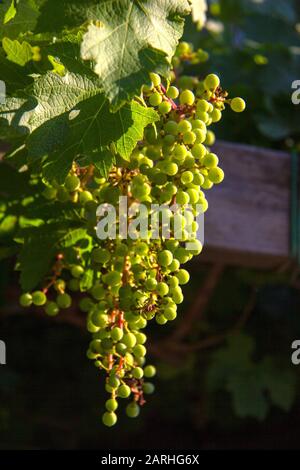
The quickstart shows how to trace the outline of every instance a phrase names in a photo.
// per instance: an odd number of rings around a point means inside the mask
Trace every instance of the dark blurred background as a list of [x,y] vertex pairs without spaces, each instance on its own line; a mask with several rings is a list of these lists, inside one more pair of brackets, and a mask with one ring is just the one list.
[[[163,327],[152,325],[149,330],[149,345],[151,361],[157,365],[156,393],[150,397],[139,418],[135,420],[120,416],[119,424],[110,430],[102,427],[101,418],[105,397],[103,379],[84,355],[90,338],[84,327],[84,319],[74,310],[55,320],[46,318],[40,311],[22,312],[17,303],[19,289],[13,261],[2,260],[0,280],[0,338],[7,343],[7,366],[0,366],[0,449],[124,449],[169,448],[181,449],[258,448],[299,448],[300,416],[300,366],[291,365],[291,342],[300,338],[300,288],[298,266],[293,262],[267,270],[223,265],[221,254],[218,263],[204,263],[200,257],[189,266],[191,281],[184,291],[186,300],[180,307],[178,318],[172,325]],[[292,0],[221,0],[209,2],[208,23],[200,32],[191,21],[186,24],[185,39],[209,52],[209,60],[201,66],[201,76],[210,71],[220,74],[224,86],[232,96],[243,96],[247,102],[247,111],[237,118],[229,112],[217,127],[217,137],[229,141],[289,151],[300,144],[299,106],[291,104],[292,82],[300,78],[300,3]],[[10,226],[0,222],[0,239],[9,236]],[[199,66],[187,66],[185,73],[199,75]]]

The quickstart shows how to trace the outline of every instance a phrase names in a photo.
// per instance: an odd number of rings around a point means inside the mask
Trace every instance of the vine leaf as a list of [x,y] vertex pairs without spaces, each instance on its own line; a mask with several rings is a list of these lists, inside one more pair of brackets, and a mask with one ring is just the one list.
[[32,59],[33,55],[32,48],[28,42],[24,41],[21,43],[16,40],[11,40],[5,36],[2,41],[3,48],[7,55],[7,59],[21,66],[23,66]]
[[149,83],[149,72],[154,71],[165,74],[169,68],[172,56],[183,31],[184,22],[183,17],[190,12],[190,3],[186,0],[143,0],[109,0],[111,1],[100,2],[95,10],[94,18],[98,22],[90,24],[87,32],[84,36],[81,48],[81,55],[84,60],[94,60],[94,70],[100,77],[105,93],[115,110],[119,108],[126,101],[139,94],[142,84]]

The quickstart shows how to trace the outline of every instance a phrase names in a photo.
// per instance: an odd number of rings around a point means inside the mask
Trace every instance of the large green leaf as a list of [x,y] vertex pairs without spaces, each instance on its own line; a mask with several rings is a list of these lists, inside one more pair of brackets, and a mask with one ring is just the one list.
[[169,65],[177,43],[183,32],[183,17],[190,12],[190,6],[187,0],[112,0],[100,2],[94,9],[94,19],[98,21],[90,25],[83,39],[81,51],[83,59],[95,61],[94,71],[100,76],[106,95],[116,109],[136,94],[140,93],[141,86],[145,83],[149,83],[149,71],[166,71]]

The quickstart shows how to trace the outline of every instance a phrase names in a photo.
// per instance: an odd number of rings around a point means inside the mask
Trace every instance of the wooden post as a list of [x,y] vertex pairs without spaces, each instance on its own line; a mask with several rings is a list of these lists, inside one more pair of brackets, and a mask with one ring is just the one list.
[[205,239],[201,260],[221,261],[227,264],[263,267],[270,267],[278,265],[288,259],[290,254],[290,157],[288,153],[232,143],[219,142],[213,150],[220,157],[220,165],[225,173],[225,179],[220,185],[216,185],[210,190],[206,192],[209,205],[204,221]]

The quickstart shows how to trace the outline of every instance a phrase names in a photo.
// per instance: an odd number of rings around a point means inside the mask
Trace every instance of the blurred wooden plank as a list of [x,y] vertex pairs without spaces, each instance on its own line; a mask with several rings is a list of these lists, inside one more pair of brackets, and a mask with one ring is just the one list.
[[213,149],[220,158],[220,165],[224,170],[226,177],[222,184],[207,192],[209,207],[205,219],[205,244],[201,260],[223,260],[230,264],[239,264],[253,266],[273,266],[280,263],[289,258],[290,209],[290,155],[287,153],[231,143],[219,142]]

